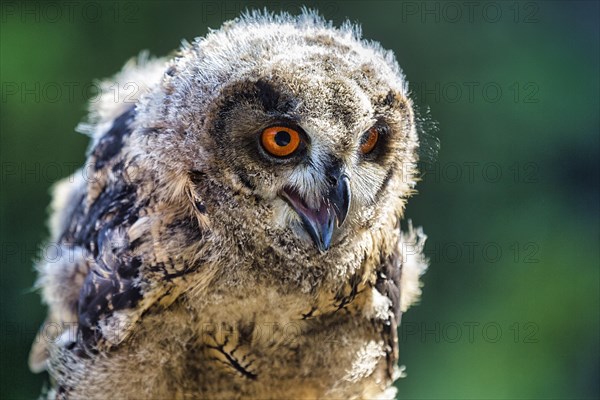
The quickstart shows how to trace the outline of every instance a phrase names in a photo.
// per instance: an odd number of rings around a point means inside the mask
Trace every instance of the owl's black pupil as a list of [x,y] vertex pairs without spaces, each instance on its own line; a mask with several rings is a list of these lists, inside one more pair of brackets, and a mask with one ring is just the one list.
[[277,145],[282,147],[286,146],[290,143],[291,139],[291,137],[289,133],[285,131],[281,131],[277,132],[274,138],[275,141]]

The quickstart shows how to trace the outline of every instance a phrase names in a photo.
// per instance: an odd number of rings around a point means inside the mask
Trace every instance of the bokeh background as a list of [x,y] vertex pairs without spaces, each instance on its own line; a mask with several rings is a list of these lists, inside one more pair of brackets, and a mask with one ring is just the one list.
[[429,237],[426,249],[432,263],[426,277],[422,302],[405,314],[400,334],[401,363],[407,365],[408,378],[398,381],[400,399],[591,399],[600,397],[599,382],[599,7],[597,1],[469,2],[408,1],[382,2],[301,2],[297,1],[239,2],[150,1],[146,2],[2,2],[1,7],[0,223],[1,367],[1,399],[35,399],[47,376],[30,374],[26,364],[28,350],[46,311],[31,288],[35,278],[32,260],[52,250],[41,246],[48,233],[45,224],[50,185],[83,163],[88,139],[73,129],[85,117],[87,99],[94,94],[93,80],[115,74],[126,60],[145,48],[155,55],[167,55],[183,40],[200,36],[249,7],[297,12],[303,4],[317,9],[338,24],[347,18],[362,23],[364,35],[395,51],[422,113],[429,109],[439,128],[440,151],[437,160],[425,154],[419,194],[410,201],[406,215],[424,228]]

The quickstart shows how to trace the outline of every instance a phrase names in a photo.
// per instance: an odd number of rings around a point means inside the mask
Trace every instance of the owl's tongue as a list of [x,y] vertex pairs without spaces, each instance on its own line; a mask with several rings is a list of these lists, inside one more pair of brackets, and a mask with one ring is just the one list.
[[283,197],[298,214],[302,220],[305,229],[310,235],[320,251],[326,251],[330,245],[333,232],[336,222],[336,214],[332,205],[328,199],[324,198],[322,202],[318,205],[318,209],[314,209],[307,206],[305,202],[299,194],[293,189],[286,188],[283,192]]
[[299,194],[295,191],[286,189],[285,191],[287,195],[288,199],[293,205],[296,211],[300,211],[306,215],[310,217],[321,224],[324,224],[328,218],[330,214],[330,208],[327,200],[323,201],[319,204],[318,209],[314,209],[309,207]]
[[294,189],[287,187],[279,194],[297,213],[301,218],[304,227],[311,237],[320,251],[324,252],[328,250],[330,246],[334,230],[343,224],[349,212],[351,199],[351,191],[350,182],[348,176],[340,170],[330,180],[330,186],[327,194],[321,197],[320,201],[316,208],[312,208],[308,206],[302,196]]

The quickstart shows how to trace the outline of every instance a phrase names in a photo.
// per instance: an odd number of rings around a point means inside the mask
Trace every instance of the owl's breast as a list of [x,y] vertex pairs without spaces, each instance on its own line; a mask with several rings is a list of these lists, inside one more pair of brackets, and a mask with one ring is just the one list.
[[300,294],[283,295],[272,289],[255,287],[241,292],[234,296],[224,296],[216,291],[209,298],[210,306],[199,312],[201,316],[193,326],[194,332],[186,358],[185,381],[189,384],[188,393],[204,393],[210,397],[237,398],[317,398],[326,397],[361,398],[367,393],[382,391],[390,385],[384,374],[388,350],[381,333],[381,326],[364,309],[372,306],[372,288],[366,288],[346,302],[324,296],[316,301],[312,296]]

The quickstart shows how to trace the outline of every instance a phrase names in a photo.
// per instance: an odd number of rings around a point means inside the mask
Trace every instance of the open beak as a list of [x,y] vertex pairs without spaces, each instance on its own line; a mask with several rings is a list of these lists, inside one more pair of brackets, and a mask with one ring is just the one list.
[[324,196],[316,209],[310,208],[298,193],[294,190],[290,188],[285,188],[281,194],[282,198],[297,212],[301,219],[304,227],[309,234],[320,251],[324,252],[329,249],[334,230],[343,224],[347,216],[350,205],[351,197],[351,191],[349,179],[345,174],[341,174],[333,183],[327,196]]

